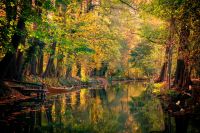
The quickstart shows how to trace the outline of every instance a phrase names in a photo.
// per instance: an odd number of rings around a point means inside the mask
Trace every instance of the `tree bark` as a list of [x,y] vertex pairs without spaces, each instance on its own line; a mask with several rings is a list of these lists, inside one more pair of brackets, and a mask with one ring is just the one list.
[[24,72],[23,68],[23,64],[24,60],[23,53],[20,51],[18,51],[17,56],[17,60],[16,64],[17,70],[15,76],[16,74],[16,79],[18,80],[22,80],[23,74],[23,70]]

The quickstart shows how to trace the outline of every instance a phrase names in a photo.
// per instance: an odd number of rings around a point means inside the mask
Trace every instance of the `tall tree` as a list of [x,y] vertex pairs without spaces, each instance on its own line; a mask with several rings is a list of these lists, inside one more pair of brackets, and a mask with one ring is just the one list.
[[56,42],[53,42],[51,48],[51,52],[49,56],[49,59],[47,64],[46,69],[43,75],[43,77],[54,77],[56,73],[55,72],[54,58],[56,47]]
[[[25,38],[26,32],[25,23],[27,19],[27,13],[30,13],[31,11],[31,0],[27,1],[21,0],[23,1],[17,1],[7,0],[3,2],[5,2],[6,9],[6,16],[8,23],[7,22],[8,27],[10,26],[11,22],[16,22],[17,24],[12,36],[10,43],[10,48],[11,46],[12,50],[8,50],[3,58],[0,62],[0,71],[1,75],[0,77],[1,79],[5,78],[10,79],[17,79],[20,77],[18,72],[17,69],[21,71],[21,67],[19,67],[21,63],[22,54],[19,50],[18,52],[18,47],[20,44],[20,43],[24,44],[25,42]],[[15,66],[17,65],[18,67]]]

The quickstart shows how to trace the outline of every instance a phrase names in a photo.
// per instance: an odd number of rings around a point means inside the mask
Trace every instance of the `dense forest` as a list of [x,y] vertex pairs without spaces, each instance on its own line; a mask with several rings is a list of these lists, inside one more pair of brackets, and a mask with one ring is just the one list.
[[37,0],[24,1],[10,0],[4,0],[0,2],[1,10],[1,63],[0,67],[1,79],[7,79],[24,80],[26,76],[33,76],[45,78],[49,77],[64,78],[68,79],[71,77],[77,78],[82,81],[86,81],[95,76],[106,77],[110,76],[131,78],[145,78],[154,76],[158,81],[162,81],[166,80],[169,74],[174,79],[174,83],[181,87],[187,87],[191,82],[191,78],[195,78],[199,77],[199,57],[199,1],[191,1],[183,0],[171,1],[157,0],[147,1],[95,0]]
[[15,95],[11,90],[12,87],[4,81],[12,81],[33,84],[37,86],[54,87],[72,87],[81,85],[102,84],[105,86],[113,81],[139,80],[162,84],[165,89],[172,89],[186,93],[194,98],[196,102],[200,102],[199,88],[200,88],[200,0],[0,0],[0,97],[5,100],[10,95]]

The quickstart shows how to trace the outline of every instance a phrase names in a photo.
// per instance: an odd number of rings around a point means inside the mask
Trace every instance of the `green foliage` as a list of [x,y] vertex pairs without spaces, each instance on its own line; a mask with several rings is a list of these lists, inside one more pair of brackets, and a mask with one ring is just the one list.
[[163,45],[165,42],[166,36],[167,38],[167,33],[166,28],[164,24],[162,24],[156,27],[156,26],[152,24],[148,24],[144,23],[141,27],[140,32],[142,33],[140,33],[143,38],[147,40],[145,41],[151,42],[149,43],[154,43],[154,45]]
[[143,70],[144,74],[148,76],[148,75],[152,75],[153,74],[155,70],[153,68],[153,64],[152,59],[151,61],[149,57],[152,51],[152,46],[148,44],[145,42],[142,43],[138,44],[139,45],[135,47],[131,54],[131,58],[132,57],[130,61],[132,62],[133,66],[134,67],[139,68]]
[[147,3],[140,3],[140,7],[144,10],[140,10],[142,11],[153,15],[161,18],[166,20],[171,17],[172,14],[175,15],[179,12],[179,7],[187,0],[166,0],[168,1],[164,0],[152,0],[151,2]]
[[85,46],[81,46],[83,47],[75,48],[75,50],[74,51],[78,54],[94,54],[96,52],[94,50],[89,48]]
[[54,7],[52,2],[50,1],[52,0],[45,0],[44,5],[43,3],[43,8],[47,10],[52,10]]

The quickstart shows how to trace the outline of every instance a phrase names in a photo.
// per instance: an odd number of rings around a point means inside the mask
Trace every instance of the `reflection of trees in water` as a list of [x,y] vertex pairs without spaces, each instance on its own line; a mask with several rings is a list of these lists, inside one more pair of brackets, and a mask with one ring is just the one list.
[[90,92],[90,97],[92,98],[96,98],[96,89],[91,89]]
[[75,109],[76,107],[77,100],[76,96],[76,92],[72,92],[71,95],[71,105],[72,109]]
[[71,95],[67,94],[65,95],[66,99],[66,110],[69,109],[71,109]]
[[159,100],[155,98],[150,94],[146,92],[144,92],[141,96],[137,97],[132,97],[132,99],[129,104],[130,105],[130,109],[133,114],[134,118],[138,123],[139,127],[137,130],[137,131],[141,131],[140,130],[145,133],[147,133],[153,131],[164,131],[165,127],[164,126],[164,115],[162,109],[162,107]]
[[107,104],[108,102],[108,98],[106,90],[103,88],[102,89],[98,89],[97,91],[99,96],[100,96],[100,100],[102,101],[102,104]]
[[89,101],[91,99],[100,98],[100,99],[102,103],[103,104],[107,104],[108,102],[108,98],[107,93],[105,89],[106,88],[102,88],[100,89],[90,89],[89,91],[90,99],[87,100]]
[[81,89],[80,92],[80,109],[81,109],[85,110],[87,107],[87,96],[88,90],[86,89]]
[[[130,96],[129,92],[133,91],[131,86],[121,84],[107,89],[102,88],[100,89],[82,89],[79,91],[53,96],[44,103],[41,110],[29,115],[30,115],[31,119],[29,123],[29,127],[26,127],[33,131],[42,132],[80,132],[78,131],[85,132],[106,132],[113,133],[126,131],[128,132],[132,132],[132,126],[134,122],[126,110],[127,110],[127,102]],[[123,108],[121,103],[124,99]],[[35,118],[33,121],[33,117]]]

